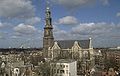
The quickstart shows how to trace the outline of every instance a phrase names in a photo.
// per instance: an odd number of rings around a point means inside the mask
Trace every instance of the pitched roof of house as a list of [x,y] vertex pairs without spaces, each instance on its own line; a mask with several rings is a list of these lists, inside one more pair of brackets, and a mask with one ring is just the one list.
[[82,49],[88,49],[89,48],[90,40],[89,39],[87,40],[57,40],[57,42],[60,47],[60,48],[65,49],[70,48],[71,49],[74,44],[75,41],[77,41],[79,45]]

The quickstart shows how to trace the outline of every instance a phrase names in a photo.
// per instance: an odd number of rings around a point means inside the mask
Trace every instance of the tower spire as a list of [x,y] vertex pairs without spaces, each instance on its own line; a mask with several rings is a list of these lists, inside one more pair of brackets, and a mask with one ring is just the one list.
[[51,27],[52,29],[52,21],[50,8],[50,2],[48,1],[46,1],[46,25],[45,23],[46,26],[44,27]]
[[47,57],[48,55],[48,48],[52,46],[54,41],[53,32],[52,22],[51,13],[49,5],[49,2],[47,0],[46,5],[45,18],[45,24],[44,31],[43,44],[44,53],[44,57]]

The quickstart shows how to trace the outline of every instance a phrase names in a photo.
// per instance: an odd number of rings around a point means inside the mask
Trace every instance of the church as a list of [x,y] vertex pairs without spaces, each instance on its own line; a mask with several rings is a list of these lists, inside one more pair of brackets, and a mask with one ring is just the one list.
[[92,44],[92,39],[90,38],[86,40],[55,40],[53,34],[53,29],[54,27],[52,25],[52,21],[51,12],[49,7],[46,7],[45,16],[46,14],[45,19],[44,35],[43,40],[43,54],[44,58],[49,59],[52,61],[58,60],[61,59],[69,59],[76,60],[77,62],[77,69],[79,69],[78,72],[79,73],[84,70],[86,71],[92,69],[94,65],[94,52]]
[[62,57],[66,57],[68,56],[66,55],[71,55],[67,57],[73,58],[79,58],[81,59],[84,55],[88,54],[89,59],[91,58],[94,53],[93,50],[91,38],[90,38],[86,40],[55,40],[53,34],[53,30],[52,21],[51,12],[49,7],[46,7],[46,10],[45,15],[46,13],[45,23],[44,32],[43,43],[44,57],[47,58],[51,58],[53,59],[59,57],[57,56]]
[[[43,42],[43,54],[44,58],[46,58],[52,60],[67,59],[73,59],[77,61],[77,63],[81,63],[80,65],[78,64],[79,67],[81,64],[85,64],[89,66],[89,67],[87,68],[92,68],[94,64],[94,52],[92,44],[92,39],[90,38],[86,40],[78,40],[80,39],[76,40],[55,40],[53,34],[53,30],[52,21],[51,12],[49,7],[46,7],[45,16],[46,14],[45,18],[46,16],[45,21],[44,33]],[[90,67],[89,65],[91,65]]]

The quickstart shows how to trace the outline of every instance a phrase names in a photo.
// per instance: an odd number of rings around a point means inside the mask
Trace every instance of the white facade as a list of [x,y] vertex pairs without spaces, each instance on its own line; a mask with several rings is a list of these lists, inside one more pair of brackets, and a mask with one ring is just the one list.
[[51,76],[77,76],[77,61],[69,60],[59,60],[59,61],[52,63],[51,64]]

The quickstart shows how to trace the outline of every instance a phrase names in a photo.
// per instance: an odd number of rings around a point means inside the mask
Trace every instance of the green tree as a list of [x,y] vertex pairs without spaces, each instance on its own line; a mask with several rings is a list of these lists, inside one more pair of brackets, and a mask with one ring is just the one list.
[[43,62],[45,63],[41,63],[40,67],[40,71],[42,76],[50,76],[50,63],[48,62]]

